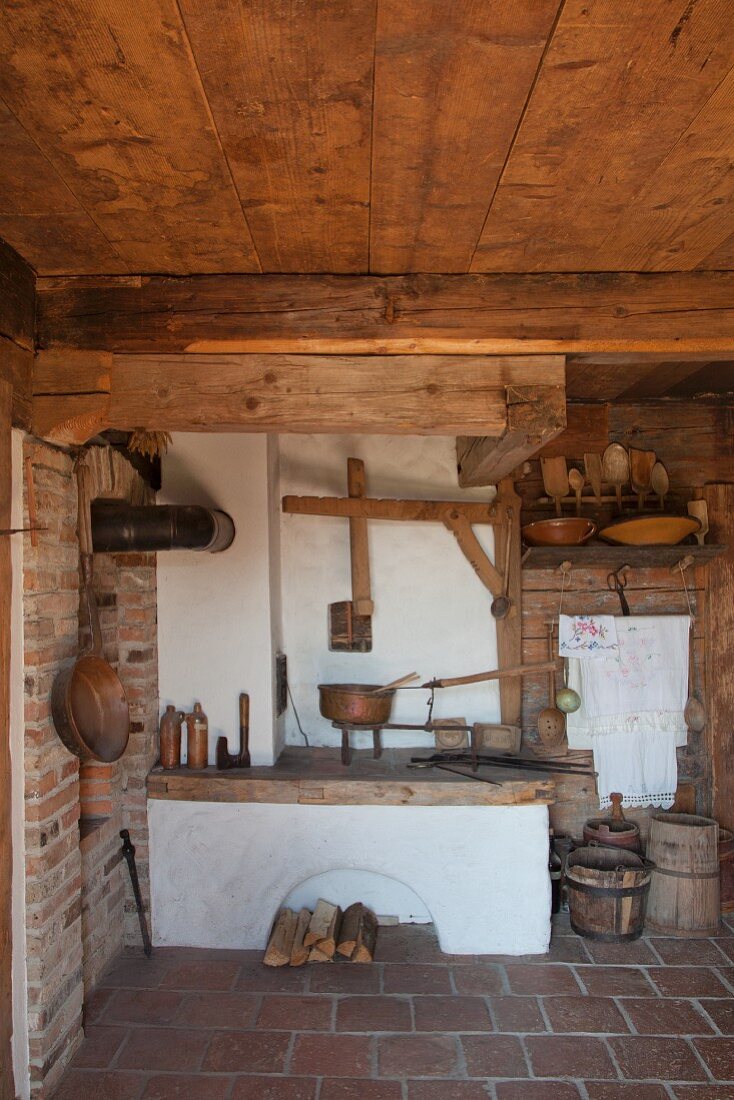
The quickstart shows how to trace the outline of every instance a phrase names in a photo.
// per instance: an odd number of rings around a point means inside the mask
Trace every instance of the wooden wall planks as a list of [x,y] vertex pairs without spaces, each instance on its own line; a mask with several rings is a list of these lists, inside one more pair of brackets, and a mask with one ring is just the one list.
[[370,270],[380,272],[467,271],[558,7],[558,0],[541,0],[531,5],[514,2],[477,4],[474,0],[454,0],[449,6],[441,0],[381,0],[377,18],[370,258]]
[[5,60],[0,76],[0,92],[12,112],[86,210],[123,263],[134,270],[183,271],[260,270],[248,229],[198,78],[175,0],[143,0],[133,5],[121,5],[113,0],[92,0],[83,4],[70,0],[23,0],[5,7],[0,25],[0,46]]
[[706,701],[709,715],[706,733],[712,768],[712,812],[723,827],[734,830],[734,679],[732,675],[732,640],[734,636],[734,494],[733,484],[712,484],[704,487],[703,496],[708,505],[711,537],[729,544],[729,551],[711,564],[709,577],[710,599],[706,633],[706,677],[709,689]]
[[[0,538],[0,1100],[12,1100],[15,1095],[11,1049],[12,1021],[12,918],[11,908],[13,855],[11,825],[10,697],[10,656],[11,590],[12,580],[9,537]],[[8,382],[0,380],[0,528],[9,528],[11,524],[11,423],[12,389]]]
[[[731,0],[702,0],[696,5],[653,0],[641,5],[635,0],[566,0],[478,246],[472,271],[593,270],[648,270],[673,265],[679,270],[694,267],[701,257],[692,241],[690,256],[680,250],[681,237],[659,217],[661,238],[649,231],[643,256],[636,236],[645,207],[632,210],[627,228],[627,205],[648,185],[651,204],[657,187],[667,196],[670,176],[662,163],[716,90],[731,66],[730,30],[734,9]],[[710,213],[705,186],[695,179],[703,166],[694,143],[676,150],[675,158],[685,175],[676,178],[675,204],[684,225]],[[704,245],[711,251],[730,231],[723,217],[715,222],[709,218]],[[615,240],[628,228],[627,247],[620,252]],[[710,108],[713,118],[719,117],[715,104]]]
[[11,248],[0,240],[0,380],[10,384],[12,396],[12,417],[14,425],[26,428],[30,426],[31,410],[31,377],[33,360],[35,317],[35,276],[28,264]]
[[181,8],[201,77],[264,271],[367,271],[372,90],[376,0],[351,0],[346,4],[294,4],[287,0],[222,0],[214,6],[207,0],[181,0]]

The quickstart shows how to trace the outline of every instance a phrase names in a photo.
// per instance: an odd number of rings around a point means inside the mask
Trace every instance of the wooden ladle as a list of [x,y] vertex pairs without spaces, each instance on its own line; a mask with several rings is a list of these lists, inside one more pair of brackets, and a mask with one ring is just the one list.
[[497,620],[505,619],[513,605],[508,595],[511,548],[512,534],[512,512],[508,510],[506,525],[505,556],[504,561],[502,590],[501,594],[493,599],[490,609],[492,616]]
[[[547,747],[555,747],[563,741],[566,729],[565,716],[555,705],[555,673],[554,669],[549,672],[549,705],[541,710],[537,720],[538,732],[541,742]],[[553,660],[553,622],[548,623],[549,659]]]
[[582,498],[582,491],[585,484],[585,479],[584,474],[576,468],[573,468],[568,471],[568,478],[570,489],[574,492],[576,500],[576,512],[577,516],[581,516]]
[[546,458],[541,458],[541,469],[544,486],[547,493],[554,501],[557,517],[562,515],[561,500],[569,493],[569,482],[566,458],[561,456]]
[[604,481],[615,488],[618,511],[622,513],[622,486],[628,482],[630,474],[629,457],[624,447],[618,443],[611,443],[606,449],[602,457],[602,468]]
[[651,487],[651,475],[656,462],[656,455],[654,451],[647,451],[634,448],[630,448],[629,452],[630,472],[630,480],[632,489],[638,496],[638,510],[643,511],[645,498]]
[[684,710],[684,718],[689,731],[696,733],[702,732],[706,724],[706,709],[695,693],[694,635],[692,619],[689,641],[689,664],[688,681],[689,695]]
[[661,461],[656,461],[652,469],[651,476],[651,487],[653,491],[658,497],[661,512],[664,508],[665,497],[669,490],[670,486],[669,476],[665,466]]

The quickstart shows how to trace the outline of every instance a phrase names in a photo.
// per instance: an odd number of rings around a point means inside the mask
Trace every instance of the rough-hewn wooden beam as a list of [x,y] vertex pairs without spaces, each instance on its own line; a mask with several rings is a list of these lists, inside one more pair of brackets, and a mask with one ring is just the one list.
[[457,438],[457,456],[460,487],[467,487],[497,484],[566,428],[566,411],[565,388],[561,386],[519,386],[507,388],[507,426],[500,436],[480,437],[461,436]]
[[501,434],[507,423],[506,392],[516,385],[563,382],[563,358],[555,356],[314,356],[282,355],[118,355],[55,351],[39,354],[34,379],[34,431],[43,438],[80,443],[103,428],[191,431],[358,432],[377,434]]
[[30,426],[31,406],[31,372],[33,360],[35,314],[35,277],[31,267],[8,245],[0,239],[0,380],[7,382],[12,388],[12,419],[15,426],[26,428]]
[[[16,1095],[14,1086],[11,1047],[12,1025],[12,923],[11,902],[12,868],[10,734],[9,694],[10,690],[11,568],[10,539],[0,537],[0,1097],[9,1100]],[[12,393],[10,385],[0,378],[0,528],[8,529],[11,525],[11,415]]]
[[734,272],[698,272],[636,274],[531,274],[368,276],[276,275],[219,275],[182,278],[150,277],[123,280],[81,279],[38,281],[38,339],[42,348],[63,347],[131,352],[295,352],[353,354],[431,353],[436,354],[533,354],[575,352],[641,352],[676,353],[730,351],[734,348]]

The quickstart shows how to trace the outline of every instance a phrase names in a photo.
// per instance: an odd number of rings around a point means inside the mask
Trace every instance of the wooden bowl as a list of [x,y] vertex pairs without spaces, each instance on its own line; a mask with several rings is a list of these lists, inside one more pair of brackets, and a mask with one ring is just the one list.
[[528,546],[573,546],[580,545],[586,542],[596,533],[597,527],[596,523],[588,519],[580,517],[563,517],[536,521],[522,527],[522,538]]
[[680,543],[683,539],[699,530],[701,525],[698,519],[688,516],[666,515],[648,515],[622,520],[606,527],[600,531],[600,538],[615,544],[635,546],[652,545],[674,545]]

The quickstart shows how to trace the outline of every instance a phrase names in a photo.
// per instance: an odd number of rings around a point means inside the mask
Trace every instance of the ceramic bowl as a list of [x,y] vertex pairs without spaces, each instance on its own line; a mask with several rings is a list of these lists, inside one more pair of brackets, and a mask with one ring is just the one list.
[[525,543],[530,546],[571,546],[580,545],[586,542],[596,533],[597,525],[591,520],[580,517],[562,517],[536,521],[522,527],[522,536]]
[[615,544],[635,546],[652,545],[674,545],[680,543],[683,539],[699,530],[701,525],[699,520],[689,516],[665,515],[649,515],[622,520],[606,527],[600,531],[600,538]]

